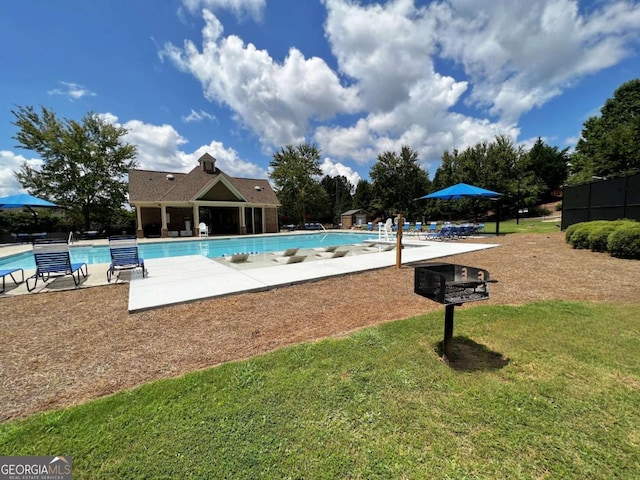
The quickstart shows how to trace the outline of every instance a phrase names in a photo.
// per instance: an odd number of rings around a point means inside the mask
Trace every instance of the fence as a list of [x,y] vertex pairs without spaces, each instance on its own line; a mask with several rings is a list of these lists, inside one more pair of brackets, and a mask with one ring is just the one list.
[[595,220],[613,220],[625,218],[640,220],[640,174],[596,181],[574,186],[565,186],[563,191],[562,214],[562,231],[572,224]]

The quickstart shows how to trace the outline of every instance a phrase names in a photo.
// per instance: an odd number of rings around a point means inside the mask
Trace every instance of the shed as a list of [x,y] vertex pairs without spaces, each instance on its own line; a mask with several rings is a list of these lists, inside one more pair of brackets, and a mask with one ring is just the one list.
[[343,229],[350,229],[356,226],[360,228],[366,225],[370,218],[370,213],[362,209],[354,209],[345,212],[341,214],[341,221]]

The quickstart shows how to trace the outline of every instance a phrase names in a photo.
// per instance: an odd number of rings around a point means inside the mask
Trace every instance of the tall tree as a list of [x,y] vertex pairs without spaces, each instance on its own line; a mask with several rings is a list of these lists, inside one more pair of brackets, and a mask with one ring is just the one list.
[[375,209],[372,206],[373,201],[373,197],[372,186],[370,182],[365,179],[360,179],[356,187],[352,202],[352,209],[363,209],[371,212],[372,213],[377,213],[375,212],[371,211]]
[[540,184],[541,190],[541,194],[546,197],[553,191],[559,189],[566,182],[568,175],[568,169],[569,157],[568,148],[561,150],[557,147],[548,145],[539,137],[536,142],[527,154],[525,161],[524,170],[532,172]]
[[37,152],[43,161],[42,168],[31,167],[25,162],[19,171],[14,173],[18,180],[31,194],[47,198],[64,207],[82,224],[85,230],[90,229],[92,220],[107,224],[112,213],[120,208],[126,200],[127,185],[126,176],[128,170],[135,167],[136,148],[121,139],[128,131],[101,119],[91,112],[80,121],[59,119],[53,111],[42,107],[40,114],[32,107],[19,107],[17,111],[12,111],[17,120],[12,123],[20,129],[13,138],[19,142],[19,147]]
[[573,175],[578,178],[585,178],[581,171],[590,167],[592,175],[604,177],[614,175],[621,175],[633,173],[640,171],[640,123],[640,79],[635,79],[621,85],[614,93],[613,98],[608,99],[600,111],[602,115],[590,117],[584,124],[581,137],[576,146],[575,157],[571,159]]
[[327,205],[327,196],[318,178],[322,173],[320,165],[320,152],[316,145],[305,143],[297,146],[287,145],[278,152],[274,153],[270,166],[272,170],[270,177],[274,183],[278,198],[282,205],[283,212],[299,220],[303,225],[306,221],[307,212],[316,217]]
[[352,185],[345,176],[340,175],[333,177],[327,175],[320,181],[327,195],[328,200],[327,207],[327,219],[336,224],[340,223],[340,215],[351,208],[352,200]]
[[389,151],[379,154],[376,162],[370,170],[370,176],[372,180],[372,188],[374,197],[373,206],[390,216],[400,212],[407,218],[421,218],[422,206],[415,199],[423,195],[429,190],[430,184],[428,173],[421,168],[418,163],[418,154],[407,146],[402,146],[400,154]]

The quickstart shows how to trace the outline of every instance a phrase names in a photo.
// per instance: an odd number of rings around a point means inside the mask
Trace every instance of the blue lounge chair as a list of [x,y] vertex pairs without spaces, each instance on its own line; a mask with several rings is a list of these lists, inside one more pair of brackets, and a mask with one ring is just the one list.
[[144,259],[139,256],[137,242],[137,238],[132,235],[124,235],[120,236],[113,236],[109,237],[109,243],[111,259],[111,263],[107,272],[107,279],[109,283],[113,275],[116,271],[129,270],[141,268],[143,278],[145,277],[146,271],[144,263]]
[[[0,293],[4,293],[6,285],[6,277],[10,275],[12,279],[16,286],[24,281],[24,272],[22,268],[14,268],[10,269],[4,269],[0,270],[0,275],[2,278],[2,289]],[[18,282],[14,276],[14,273],[18,273],[16,272],[20,272],[23,278]]]
[[[36,271],[34,275],[26,280],[27,290],[30,292],[35,289],[39,278],[47,282],[51,276],[60,276],[71,275],[76,286],[79,286],[81,280],[80,276],[87,277],[88,272],[86,263],[72,263],[69,252],[69,246],[66,240],[52,240],[50,241],[36,241],[33,246],[33,250],[36,266]],[[28,282],[34,278],[34,282],[32,286]]]

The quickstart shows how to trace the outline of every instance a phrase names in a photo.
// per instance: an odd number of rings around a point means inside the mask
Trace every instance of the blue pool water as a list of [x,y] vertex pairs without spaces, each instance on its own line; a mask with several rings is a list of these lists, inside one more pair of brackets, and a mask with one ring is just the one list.
[[[145,259],[149,259],[193,255],[202,255],[212,258],[243,252],[262,253],[283,250],[290,248],[313,248],[332,245],[351,245],[372,238],[376,237],[377,233],[368,232],[368,234],[358,233],[317,233],[290,235],[268,235],[219,239],[211,239],[192,241],[176,241],[145,243],[139,243],[140,255]],[[110,263],[110,255],[108,246],[71,247],[70,252],[72,262],[80,262],[91,264]],[[30,251],[0,259],[0,269],[12,268],[35,269],[34,255]]]

